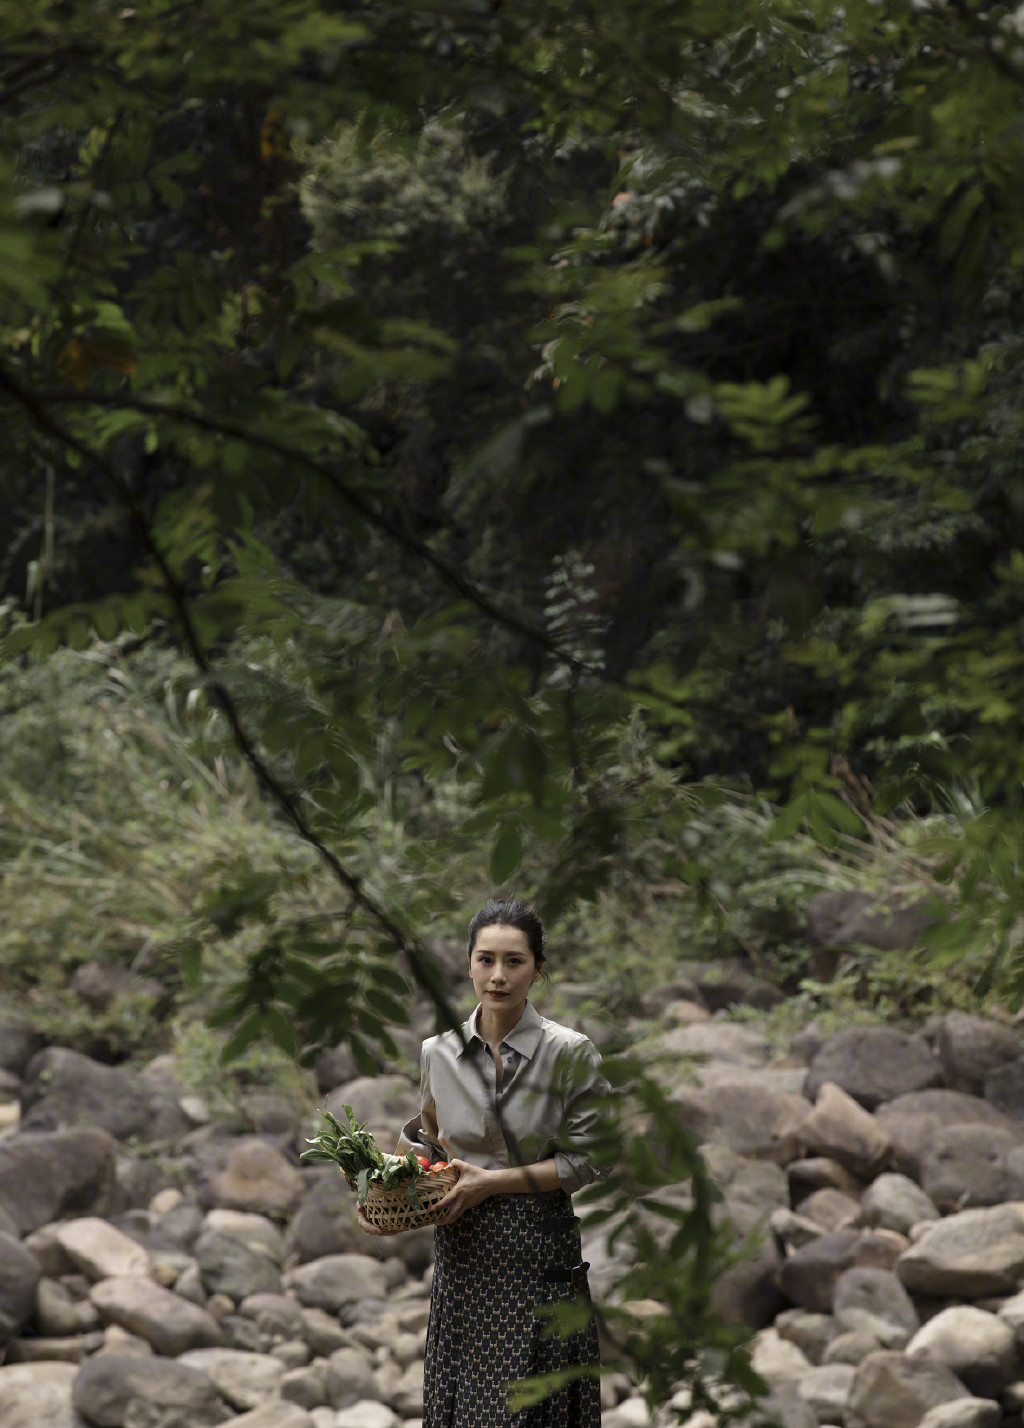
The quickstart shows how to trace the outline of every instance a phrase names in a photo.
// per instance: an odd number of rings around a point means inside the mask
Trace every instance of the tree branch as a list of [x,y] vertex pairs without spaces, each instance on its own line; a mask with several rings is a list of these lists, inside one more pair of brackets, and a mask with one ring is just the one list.
[[128,514],[133,530],[155,563],[181,624],[186,646],[228,722],[232,737],[260,783],[302,839],[312,846],[340,884],[348,890],[354,902],[368,914],[404,954],[416,980],[448,1027],[459,1027],[459,1017],[442,992],[438,991],[427,969],[434,965],[429,953],[418,942],[411,940],[364,888],[359,877],[350,871],[310,827],[291,792],[277,779],[260,756],[241,719],[238,709],[228,689],[216,679],[192,618],[184,588],[168,562],[133,491],[106,458],[58,422],[42,403],[45,399],[23,388],[10,373],[0,366],[0,386],[30,414],[39,429],[84,460],[102,475]]

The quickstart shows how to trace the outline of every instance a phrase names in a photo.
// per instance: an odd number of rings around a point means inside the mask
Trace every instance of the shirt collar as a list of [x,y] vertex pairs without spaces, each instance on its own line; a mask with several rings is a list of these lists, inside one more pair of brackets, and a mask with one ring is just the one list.
[[[503,1039],[503,1043],[528,1058],[532,1058],[536,1050],[542,1033],[543,1019],[528,1000],[522,1014],[515,1026]],[[464,1045],[457,1053],[460,1058],[475,1040],[483,1043],[477,1028],[477,1018],[481,1008],[479,1003],[462,1027]]]

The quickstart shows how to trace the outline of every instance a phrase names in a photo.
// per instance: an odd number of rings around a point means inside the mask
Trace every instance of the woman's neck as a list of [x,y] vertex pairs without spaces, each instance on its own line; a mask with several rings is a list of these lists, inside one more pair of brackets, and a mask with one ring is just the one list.
[[486,1007],[481,1004],[477,1014],[477,1029],[482,1039],[491,1046],[499,1045],[519,1021],[525,1010],[527,1003],[525,998],[517,1007],[509,1008]]

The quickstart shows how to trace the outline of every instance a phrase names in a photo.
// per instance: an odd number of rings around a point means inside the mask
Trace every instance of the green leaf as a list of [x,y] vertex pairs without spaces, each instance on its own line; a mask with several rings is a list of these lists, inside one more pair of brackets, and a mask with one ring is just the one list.
[[505,824],[500,831],[493,846],[490,859],[490,871],[493,881],[497,884],[505,882],[518,868],[522,859],[522,842],[518,824],[509,822]]

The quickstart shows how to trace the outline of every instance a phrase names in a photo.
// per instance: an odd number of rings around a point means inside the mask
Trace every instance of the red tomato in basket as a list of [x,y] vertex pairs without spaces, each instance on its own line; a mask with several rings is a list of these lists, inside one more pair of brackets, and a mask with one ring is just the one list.
[[448,1166],[447,1162],[442,1161],[433,1164],[430,1168],[431,1172],[436,1172],[446,1170]]
[[417,1156],[416,1158],[422,1170],[430,1170],[430,1163],[428,1158],[423,1156]]

